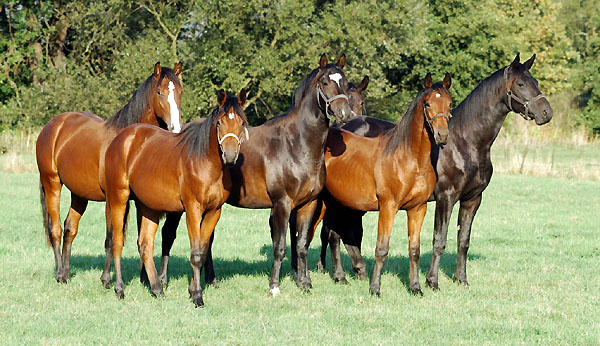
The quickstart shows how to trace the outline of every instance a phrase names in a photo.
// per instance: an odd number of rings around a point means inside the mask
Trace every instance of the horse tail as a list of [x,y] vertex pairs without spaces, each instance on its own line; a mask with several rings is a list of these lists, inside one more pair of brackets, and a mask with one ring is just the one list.
[[46,196],[44,187],[40,179],[40,200],[42,212],[44,233],[45,233],[46,238],[46,242],[48,246],[51,246],[51,229],[52,227],[51,222],[48,211],[46,200]]

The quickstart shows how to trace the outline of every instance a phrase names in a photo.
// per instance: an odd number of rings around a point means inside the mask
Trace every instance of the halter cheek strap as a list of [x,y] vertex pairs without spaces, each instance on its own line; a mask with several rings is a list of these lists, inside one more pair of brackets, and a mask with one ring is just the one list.
[[427,116],[426,107],[425,103],[423,106],[424,114],[425,121],[427,122],[431,130],[433,131],[432,123],[438,118],[440,117],[444,117],[449,123],[449,119],[453,116],[451,114],[439,113],[434,116],[430,119]]
[[334,100],[342,98],[347,100],[348,102],[348,97],[344,94],[339,94],[334,96],[330,98],[327,98],[320,88],[320,84],[317,84],[317,102],[319,106],[319,108],[321,108],[320,101],[321,97],[324,99],[325,103],[325,112],[326,116],[331,116],[328,112],[328,108],[329,106]]
[[[547,100],[545,96],[541,93],[535,97],[530,100],[524,100],[518,97],[513,93],[508,84],[508,71],[509,65],[504,70],[504,79],[506,83],[507,87],[506,100],[508,107],[511,111],[519,114],[526,120],[533,120],[529,116],[529,106],[538,100],[543,98]],[[512,100],[513,100],[520,104],[524,106],[525,112],[523,113],[514,111],[512,107]]]

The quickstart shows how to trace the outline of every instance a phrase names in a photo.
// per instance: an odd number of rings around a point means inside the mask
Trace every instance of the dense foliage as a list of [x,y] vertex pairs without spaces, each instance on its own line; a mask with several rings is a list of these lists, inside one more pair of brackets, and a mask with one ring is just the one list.
[[0,128],[40,126],[59,113],[70,110],[88,110],[106,118],[123,106],[142,80],[149,76],[156,60],[169,67],[181,60],[185,68],[182,76],[185,89],[182,108],[185,120],[206,115],[215,103],[215,93],[220,87],[235,93],[242,87],[250,91],[247,111],[252,122],[259,123],[286,110],[291,102],[291,94],[302,78],[317,65],[320,54],[326,52],[332,61],[345,52],[348,62],[347,71],[350,81],[360,81],[365,74],[370,76],[368,108],[370,115],[392,119],[397,118],[421,85],[421,79],[429,71],[440,80],[446,71],[453,75],[453,93],[456,101],[462,100],[479,81],[511,61],[518,51],[525,58],[537,53],[535,72],[545,93],[554,94],[570,90],[581,111],[577,123],[592,129],[600,126],[600,71],[598,26],[600,22],[600,5],[594,0],[524,0],[358,1],[294,0],[205,1],[197,0],[172,1],[17,1],[9,0],[0,9]]

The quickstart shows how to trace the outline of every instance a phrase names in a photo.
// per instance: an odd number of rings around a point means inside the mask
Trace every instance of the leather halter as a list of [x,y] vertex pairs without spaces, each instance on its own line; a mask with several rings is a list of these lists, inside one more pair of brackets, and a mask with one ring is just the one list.
[[433,132],[433,128],[432,124],[435,120],[436,119],[440,117],[444,117],[449,123],[449,120],[452,116],[452,114],[439,113],[434,116],[430,119],[427,117],[426,106],[427,108],[427,103],[424,102],[423,107],[424,112],[424,116],[425,120],[429,126],[431,131]]
[[[541,93],[535,97],[529,100],[524,100],[516,96],[508,86],[508,68],[511,66],[507,66],[503,72],[503,77],[506,83],[507,87],[507,91],[506,96],[507,104],[510,111],[520,114],[525,120],[533,120],[534,118],[529,116],[529,106],[538,100],[543,98],[547,100],[545,96]],[[514,111],[512,107],[512,100],[514,100],[526,108],[524,113]]]
[[335,100],[337,99],[344,98],[348,103],[348,98],[344,93],[338,94],[330,98],[327,98],[320,88],[320,84],[318,82],[317,85],[317,102],[320,109],[322,109],[320,104],[320,100],[321,96],[324,100],[325,102],[325,115],[329,117],[330,115],[328,112],[328,108],[331,103]]

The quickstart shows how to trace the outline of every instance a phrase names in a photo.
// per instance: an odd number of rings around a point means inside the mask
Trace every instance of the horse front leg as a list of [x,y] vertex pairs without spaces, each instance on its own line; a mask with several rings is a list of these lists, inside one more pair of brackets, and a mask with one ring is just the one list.
[[191,249],[190,263],[193,270],[193,277],[190,283],[189,289],[190,297],[196,307],[200,307],[204,305],[201,284],[201,270],[209,251],[211,237],[221,214],[221,208],[207,210],[204,214],[201,221],[199,218],[201,214],[200,206],[189,208],[193,210],[191,213],[186,207],[186,218]]
[[385,261],[389,251],[389,242],[392,230],[394,219],[398,209],[396,206],[391,203],[387,203],[383,204],[380,204],[379,210],[378,228],[378,232],[375,253],[375,265],[370,285],[370,292],[380,297],[380,288],[381,272]]
[[52,246],[55,260],[55,278],[58,283],[66,283],[63,274],[63,265],[60,245],[63,231],[60,224],[60,198],[62,187],[62,183],[58,176],[58,172],[43,172],[40,168],[40,200],[42,208],[44,228],[49,244]]
[[312,233],[313,228],[313,219],[318,206],[320,202],[319,200],[314,200],[309,202],[297,209],[296,225],[297,235],[298,272],[297,285],[304,290],[308,291],[312,286],[309,273],[307,260],[308,248],[312,239],[309,233]]
[[430,287],[434,290],[439,290],[438,281],[440,259],[445,250],[447,239],[448,226],[455,200],[448,196],[442,195],[444,196],[436,196],[436,203],[433,240],[433,250],[430,268],[426,278],[426,285]]
[[420,234],[424,218],[425,218],[427,207],[426,203],[412,209],[407,210],[408,224],[409,251],[410,269],[410,277],[409,286],[412,293],[416,295],[423,295],[419,281],[419,269],[420,247]]
[[146,279],[150,287],[153,296],[160,296],[164,295],[162,285],[159,279],[157,271],[154,262],[153,255],[155,234],[158,228],[160,213],[150,209],[138,203],[137,213],[141,216],[138,235],[138,248],[141,260],[143,264],[142,271],[146,273],[147,277]]
[[457,245],[458,247],[455,279],[464,285],[468,286],[466,271],[467,252],[469,248],[471,228],[474,217],[481,203],[482,196],[480,193],[479,195],[467,201],[461,201],[458,220],[458,226]]
[[281,264],[286,252],[285,243],[287,224],[289,220],[291,211],[291,200],[287,199],[283,199],[275,202],[273,207],[271,210],[270,224],[271,228],[271,236],[273,244],[273,255],[274,261],[269,285],[271,294],[274,296],[279,294]]

